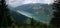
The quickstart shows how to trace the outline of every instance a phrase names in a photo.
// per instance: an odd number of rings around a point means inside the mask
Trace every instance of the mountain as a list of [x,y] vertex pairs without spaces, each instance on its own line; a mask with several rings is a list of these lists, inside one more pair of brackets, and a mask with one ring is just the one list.
[[[34,20],[39,21],[45,23],[47,23],[48,24],[52,17],[52,6],[47,4],[42,4],[38,3],[32,4],[33,3],[29,4],[26,4],[13,8],[10,7],[10,9],[16,11],[11,13],[15,20],[20,20],[18,22],[22,20],[22,22],[24,18],[25,19],[27,17],[32,18],[33,16]],[[18,13],[15,13],[16,12]],[[20,15],[21,15],[21,16],[20,17]],[[24,16],[23,17],[23,15],[24,15]],[[22,19],[21,20],[21,18],[22,18]]]
[[17,10],[22,10],[27,12],[35,14],[35,12],[39,12],[41,14],[45,15],[49,15],[52,11],[52,6],[47,4],[43,4],[37,3],[32,4],[33,3],[30,4],[26,4],[13,8]]
[[18,13],[18,12],[11,10],[10,13],[11,11],[11,15],[16,23],[21,24],[23,24],[25,19],[27,18],[29,18],[23,15]]

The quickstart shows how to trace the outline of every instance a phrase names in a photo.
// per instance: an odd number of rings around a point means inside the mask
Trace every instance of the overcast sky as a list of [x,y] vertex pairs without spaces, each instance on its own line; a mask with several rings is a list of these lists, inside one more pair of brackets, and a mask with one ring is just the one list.
[[55,1],[53,0],[6,0],[8,5],[12,7],[16,7],[21,5],[24,4],[34,3],[38,3],[47,4],[51,4]]

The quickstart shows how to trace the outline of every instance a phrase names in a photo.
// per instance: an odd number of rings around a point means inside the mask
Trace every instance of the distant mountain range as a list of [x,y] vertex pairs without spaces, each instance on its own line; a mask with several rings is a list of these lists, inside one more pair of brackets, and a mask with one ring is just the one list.
[[[52,17],[52,6],[47,4],[40,4],[40,3],[35,3],[35,4],[25,4],[25,5],[23,5],[13,8],[12,7],[9,7],[9,8],[14,11],[11,11],[11,15],[14,17],[15,20],[17,20],[17,22],[21,22],[24,21],[25,18],[30,17],[30,18],[32,17],[35,18],[35,20],[37,20],[37,21],[45,22],[45,23],[49,23],[50,20],[51,20]],[[17,11],[17,10],[19,10]],[[36,13],[36,12],[38,12]],[[19,12],[18,12],[19,11]],[[38,14],[37,13],[38,13]]]
[[[30,13],[34,13],[37,12],[37,11],[41,14],[45,15],[45,14],[48,15],[52,12],[52,6],[47,4],[42,4],[37,3],[33,4],[27,4],[16,7],[14,9],[18,10],[22,10]],[[39,9],[36,9],[37,8]],[[38,10],[39,10],[40,11],[38,11]],[[43,14],[43,13],[44,13],[44,14]]]

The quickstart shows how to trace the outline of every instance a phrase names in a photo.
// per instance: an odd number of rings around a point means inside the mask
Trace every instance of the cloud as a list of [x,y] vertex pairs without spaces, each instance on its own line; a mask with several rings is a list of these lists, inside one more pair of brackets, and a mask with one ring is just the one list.
[[54,3],[54,0],[45,0],[45,3],[50,4]]
[[14,7],[18,6],[22,4],[23,0],[7,0],[7,4],[13,7]]
[[15,7],[19,6],[23,4],[34,3],[39,3],[46,4],[50,4],[54,2],[53,0],[6,0],[8,5],[13,6],[11,7]]

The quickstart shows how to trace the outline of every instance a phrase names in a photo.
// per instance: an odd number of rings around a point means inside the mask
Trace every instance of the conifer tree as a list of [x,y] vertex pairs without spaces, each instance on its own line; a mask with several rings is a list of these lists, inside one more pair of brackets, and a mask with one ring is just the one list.
[[34,19],[32,17],[31,21],[31,25],[32,27],[34,23]]
[[57,11],[54,11],[54,15],[53,13],[54,16],[51,21],[50,24],[55,26],[60,27],[60,1],[55,1],[55,3],[53,5],[53,9]]
[[10,15],[10,12],[6,4],[6,1],[4,0],[0,0],[0,26],[11,26],[12,22],[11,19],[12,19]]

